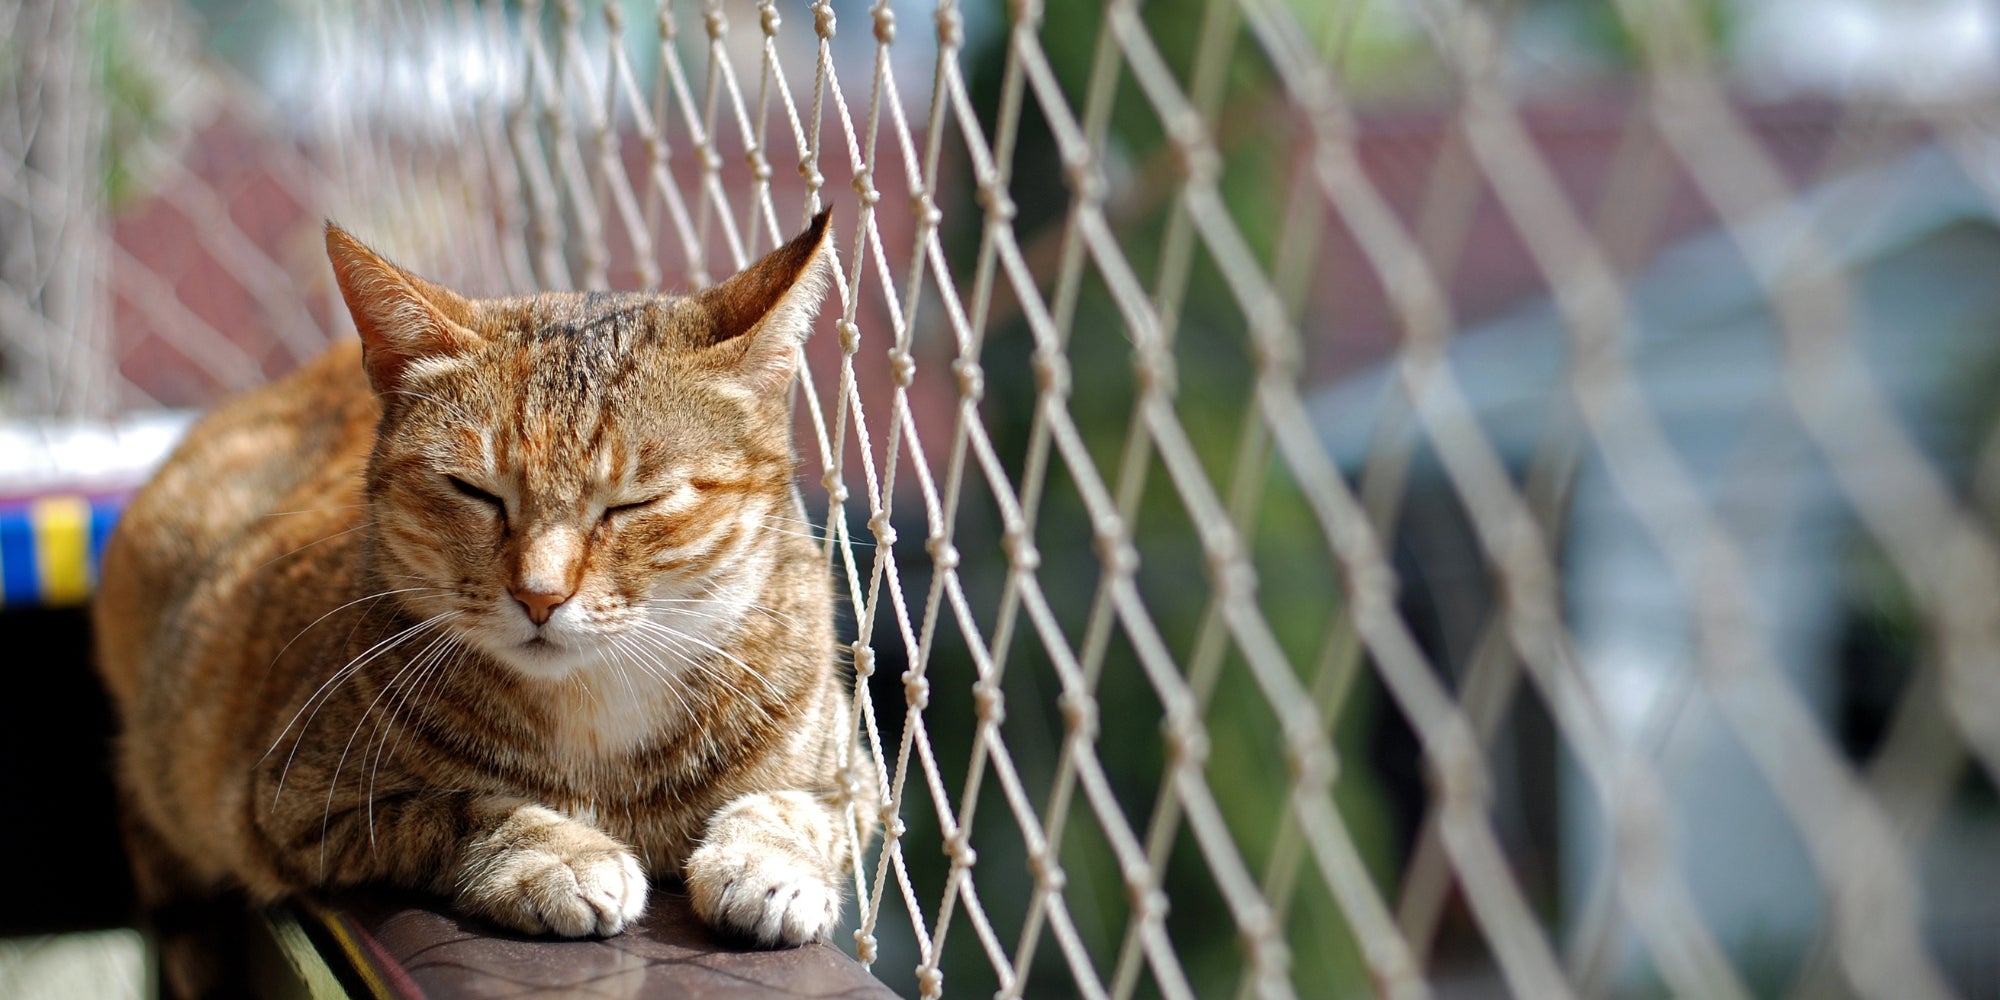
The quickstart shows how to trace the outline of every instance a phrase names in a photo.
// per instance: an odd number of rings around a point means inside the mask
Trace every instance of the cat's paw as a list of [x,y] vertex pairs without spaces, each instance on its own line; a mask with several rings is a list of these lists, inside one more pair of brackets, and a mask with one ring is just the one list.
[[594,828],[538,807],[530,817],[517,813],[502,829],[473,847],[475,857],[461,876],[456,900],[461,908],[512,929],[528,933],[572,937],[616,935],[635,923],[644,910],[648,889],[646,874],[632,851]]
[[839,917],[840,895],[816,866],[790,852],[765,845],[722,843],[705,844],[688,859],[685,876],[694,910],[709,926],[767,947],[792,946],[828,939]]

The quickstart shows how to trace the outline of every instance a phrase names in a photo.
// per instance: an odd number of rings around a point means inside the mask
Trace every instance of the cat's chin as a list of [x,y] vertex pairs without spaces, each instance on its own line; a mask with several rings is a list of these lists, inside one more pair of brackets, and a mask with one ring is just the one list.
[[524,676],[540,680],[562,680],[583,667],[591,660],[582,649],[541,636],[537,636],[528,640],[499,645],[488,645],[488,653],[505,666]]

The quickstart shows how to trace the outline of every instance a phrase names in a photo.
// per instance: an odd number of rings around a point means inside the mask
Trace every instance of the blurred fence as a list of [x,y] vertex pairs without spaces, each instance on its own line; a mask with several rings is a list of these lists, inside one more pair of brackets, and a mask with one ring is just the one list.
[[198,405],[283,372],[348,328],[317,246],[328,215],[414,269],[477,295],[536,288],[695,287],[734,270],[832,205],[843,276],[807,349],[799,433],[806,489],[839,580],[865,742],[883,767],[886,836],[856,859],[853,948],[888,982],[920,995],[1946,996],[2000,990],[2000,556],[1991,527],[2000,503],[2000,149],[1995,16],[1983,4],[1531,3],[1110,0],[1090,4],[861,2],[228,4],[9,0],[0,7],[0,345],[6,414],[36,423]]

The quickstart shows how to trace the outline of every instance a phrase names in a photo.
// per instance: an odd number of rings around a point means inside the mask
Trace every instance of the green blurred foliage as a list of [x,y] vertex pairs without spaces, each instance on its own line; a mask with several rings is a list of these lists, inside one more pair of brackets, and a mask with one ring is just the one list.
[[166,83],[156,76],[152,65],[144,56],[127,0],[107,0],[84,7],[88,21],[84,28],[93,59],[106,117],[103,126],[103,198],[114,213],[142,194],[141,166],[145,145],[157,139],[164,126],[162,101]]
[[[1244,425],[1260,419],[1251,403],[1254,368],[1244,313],[1197,239],[1174,332],[1174,410],[1212,490],[1227,499],[1240,461],[1247,463],[1257,496],[1244,535],[1259,572],[1257,600],[1302,685],[1310,685],[1341,610],[1332,558],[1300,491],[1272,449]],[[1276,715],[1232,640],[1224,642],[1205,723],[1211,746],[1204,774],[1252,879],[1263,877],[1286,823],[1290,780]],[[1274,267],[1294,165],[1283,88],[1253,40],[1231,20],[1219,94],[1220,196],[1263,269]],[[1137,282],[1154,291],[1178,206],[1179,167],[1153,105],[1121,64],[1101,144],[1107,214]],[[1192,668],[1213,592],[1204,550],[1167,467],[1152,454],[1131,527],[1142,561],[1136,582],[1161,640],[1184,675]],[[1085,260],[1067,350],[1074,381],[1067,405],[1098,475],[1116,487],[1138,391],[1128,326],[1095,262]],[[1162,706],[1124,629],[1114,627],[1101,661],[1097,751],[1123,815],[1143,839],[1166,772]],[[1230,996],[1236,991],[1246,957],[1210,863],[1183,819],[1164,869],[1168,935],[1197,996]],[[1101,572],[1082,495],[1060,457],[1052,455],[1036,533],[1040,584],[1071,648],[1083,646]],[[1071,916],[1099,975],[1111,978],[1131,907],[1116,856],[1079,790],[1069,806],[1060,850]],[[1073,198],[1052,131],[1029,88],[1025,88],[1010,190],[1018,211],[1015,227],[1049,302],[1060,299],[1056,264]],[[1294,982],[1303,996],[1345,996],[1369,989],[1357,947],[1317,868],[1306,858],[1299,867],[1296,898],[1285,915]],[[1023,621],[1006,668],[1008,720],[1002,732],[1029,789],[1048,788],[1063,742],[1056,666]],[[998,309],[980,358],[989,385],[982,413],[1012,482],[1021,484],[1035,431],[1034,334],[1013,312]],[[1085,116],[1104,12],[1096,4],[1050,4],[1037,35],[1070,108]],[[1003,942],[1012,945],[1021,925],[1007,896],[1028,886],[1004,880],[1026,860],[1004,801],[987,796],[974,831],[987,906]],[[1383,894],[1393,894],[1396,868],[1388,819],[1366,768],[1343,764],[1334,797]],[[1145,25],[1182,88],[1188,88],[1206,31],[1205,0],[1151,0],[1141,9]],[[964,55],[973,101],[990,135],[1001,100],[1008,35],[1000,31]],[[1345,762],[1358,759],[1374,715],[1370,688],[1355,684],[1332,732]],[[952,718],[960,699],[944,690],[975,672],[953,643],[939,641],[931,665],[934,718]],[[976,995],[995,981],[962,926],[955,928],[946,977],[951,989]],[[1060,950],[1044,931],[1024,993],[1031,997],[1077,992]],[[976,609],[999,603],[1005,566],[972,560],[959,569]],[[963,513],[959,533],[968,552],[998,537],[998,516],[975,501]],[[978,227],[948,228],[954,273],[971,276],[980,250]],[[1295,2],[1297,21],[1330,44],[1341,27],[1323,5]],[[932,730],[941,761],[966,760],[970,733]],[[979,218],[968,184],[947,214]],[[925,808],[907,808],[913,843],[924,843]],[[1141,976],[1138,996],[1158,995],[1150,976]],[[943,865],[917,881],[941,886]],[[986,485],[974,476],[965,493],[983,497]]]

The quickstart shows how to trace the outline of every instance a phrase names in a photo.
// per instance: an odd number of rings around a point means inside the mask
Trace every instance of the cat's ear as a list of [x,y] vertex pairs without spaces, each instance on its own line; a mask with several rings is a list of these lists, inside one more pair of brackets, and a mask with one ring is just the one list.
[[450,290],[427,281],[383,259],[344,230],[329,222],[325,234],[326,249],[341,291],[363,341],[364,362],[371,384],[379,395],[398,388],[408,367],[421,360],[466,354],[478,346],[481,338],[470,329],[472,306]]
[[725,352],[730,368],[760,396],[784,390],[794,375],[796,346],[805,338],[834,272],[828,209],[817,214],[804,232],[742,271],[694,296],[704,325],[694,333],[700,346],[738,345],[736,350]]

